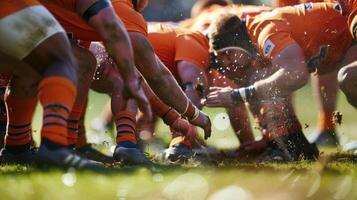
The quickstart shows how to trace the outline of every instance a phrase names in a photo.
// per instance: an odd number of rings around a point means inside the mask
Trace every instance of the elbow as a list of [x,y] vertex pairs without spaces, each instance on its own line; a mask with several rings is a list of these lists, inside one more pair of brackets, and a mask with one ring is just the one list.
[[338,73],[338,83],[341,90],[346,94],[350,93],[350,90],[354,90],[357,78],[357,68],[351,65],[349,65],[340,69]]

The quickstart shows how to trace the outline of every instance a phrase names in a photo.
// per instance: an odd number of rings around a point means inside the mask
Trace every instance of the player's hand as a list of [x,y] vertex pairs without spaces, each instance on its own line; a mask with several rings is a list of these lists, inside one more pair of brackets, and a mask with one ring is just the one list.
[[233,105],[234,103],[231,97],[231,94],[233,89],[230,87],[211,87],[210,89],[210,93],[208,94],[206,99],[204,102],[205,105],[209,107],[229,107]]
[[207,139],[211,136],[211,122],[209,118],[206,114],[201,111],[199,111],[199,116],[195,119],[190,121],[191,124],[197,126],[201,127],[204,131],[204,138]]
[[182,118],[179,118],[177,119],[170,125],[171,131],[176,132],[178,132],[185,136],[188,135],[188,134],[190,130],[190,123],[186,120]]
[[146,96],[141,83],[142,81],[141,77],[137,77],[139,78],[130,78],[125,80],[125,85],[127,90],[130,94],[137,102],[139,108],[146,116],[148,121],[150,121],[152,117],[152,112],[150,104],[148,99],[147,96]]

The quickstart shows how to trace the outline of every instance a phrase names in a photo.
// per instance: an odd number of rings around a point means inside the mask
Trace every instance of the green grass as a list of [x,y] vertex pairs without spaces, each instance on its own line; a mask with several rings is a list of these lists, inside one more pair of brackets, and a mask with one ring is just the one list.
[[[354,189],[357,183],[357,165],[351,163],[341,162],[324,163],[320,162],[312,163],[303,162],[291,164],[253,164],[233,163],[228,166],[205,166],[190,164],[181,167],[175,166],[167,166],[154,169],[136,168],[119,168],[106,173],[101,173],[78,171],[41,171],[29,167],[17,166],[0,166],[0,199],[32,199],[36,200],[45,199],[55,200],[60,199],[104,199],[108,200],[115,199],[119,200],[132,199],[215,199],[219,200],[234,199],[272,199],[276,200],[295,199],[357,199],[357,190]],[[317,111],[310,87],[305,87],[296,94],[296,109],[302,124],[309,124],[309,127],[303,130],[308,135],[312,133],[316,125]],[[357,138],[356,127],[356,111],[346,103],[344,97],[340,94],[337,108],[343,115],[343,124],[337,128],[343,143]],[[239,145],[231,129],[219,130],[213,127],[213,137],[208,140],[209,144],[222,148],[231,148]],[[100,113],[108,98],[102,95],[91,93],[87,118],[86,122],[89,128],[89,122]],[[168,140],[168,129],[160,122],[156,132],[158,136]],[[206,109],[213,121],[218,113],[223,113],[224,109]],[[39,130],[40,125],[41,113],[38,108],[34,124],[34,129]],[[88,129],[90,140],[95,140],[96,135]],[[34,133],[37,138],[39,131]],[[258,138],[260,133],[256,133]]]

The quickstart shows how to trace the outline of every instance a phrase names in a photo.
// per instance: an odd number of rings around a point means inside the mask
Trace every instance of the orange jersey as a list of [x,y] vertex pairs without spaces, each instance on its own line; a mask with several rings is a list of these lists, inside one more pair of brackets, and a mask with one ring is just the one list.
[[149,27],[149,31],[148,38],[154,49],[156,53],[160,59],[176,78],[178,78],[178,73],[176,63],[179,61],[188,61],[194,64],[205,71],[209,65],[209,48],[208,39],[201,33],[197,31],[191,31],[184,29],[176,27],[169,27],[162,24],[157,24]]
[[34,0],[1,0],[0,3],[0,19],[7,16],[11,14],[19,11],[30,6],[40,5],[40,3],[38,1]]
[[[71,6],[67,4],[67,10],[65,7],[61,7],[58,3],[55,4],[46,0],[39,0],[55,17],[69,34],[75,39],[85,41],[100,41],[102,40],[97,32],[91,27],[86,24],[81,18],[78,14],[69,9]],[[145,20],[142,15],[138,12],[134,10],[131,1],[127,0],[111,0],[113,9],[123,22],[128,32],[138,32],[147,35],[147,25]],[[68,1],[62,0],[55,0],[58,2],[66,2]],[[68,2],[73,2],[72,0]]]
[[207,30],[211,23],[222,15],[229,13],[235,14],[236,15],[242,19],[244,19],[248,15],[252,16],[260,13],[264,11],[271,11],[272,9],[273,8],[263,6],[245,5],[239,5],[231,4],[233,5],[223,6],[212,6],[205,10],[196,17],[189,20],[184,20],[186,21],[181,22],[180,27],[188,28],[192,30],[205,31]]
[[[347,19],[340,14],[340,9],[336,8],[334,4],[330,3],[308,3],[292,7],[278,8],[271,12],[266,12],[254,17],[248,16],[246,24],[249,36],[252,41],[262,55],[266,58],[273,60],[279,54],[282,49],[291,44],[297,44],[303,49],[307,62],[310,71],[315,71],[317,66],[330,66],[340,60],[348,48],[351,44],[352,39],[348,31],[348,28],[346,23]],[[329,70],[327,68],[317,70]]]
[[39,0],[41,3],[46,4],[54,4],[60,7],[69,11],[76,12],[76,9],[78,0]]

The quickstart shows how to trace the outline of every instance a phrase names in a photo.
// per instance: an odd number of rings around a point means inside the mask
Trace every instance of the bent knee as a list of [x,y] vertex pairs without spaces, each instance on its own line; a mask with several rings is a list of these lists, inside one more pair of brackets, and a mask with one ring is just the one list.
[[83,47],[74,46],[73,49],[74,54],[77,62],[78,68],[78,72],[81,73],[89,73],[94,71],[96,67],[97,63],[95,56],[87,49],[81,48]]
[[344,67],[339,70],[338,75],[338,82],[341,90],[345,92],[347,92],[355,87],[357,82],[357,62],[351,64],[355,64],[353,65],[349,65]]

